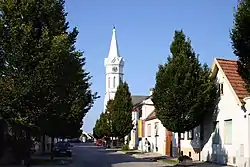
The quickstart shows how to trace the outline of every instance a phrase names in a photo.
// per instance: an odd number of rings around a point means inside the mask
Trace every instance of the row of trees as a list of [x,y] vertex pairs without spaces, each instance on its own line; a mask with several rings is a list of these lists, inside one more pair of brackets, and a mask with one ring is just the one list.
[[76,50],[75,44],[78,33],[76,28],[69,32],[69,24],[66,20],[67,13],[64,10],[64,0],[5,0],[0,2],[0,116],[13,127],[17,127],[26,131],[29,136],[39,133],[39,135],[47,135],[51,137],[68,138],[80,137],[81,132],[82,120],[93,104],[95,99],[98,98],[97,93],[93,93],[90,89],[91,84],[90,81],[91,77],[88,72],[84,69],[85,59],[82,52]]
[[95,138],[99,139],[105,137],[117,137],[121,139],[122,139],[131,131],[133,127],[132,120],[132,112],[133,106],[128,84],[124,82],[120,83],[117,89],[115,96],[113,100],[109,100],[106,107],[106,111],[103,113],[101,113],[100,117],[96,122],[95,126],[93,129],[93,133],[95,137]]

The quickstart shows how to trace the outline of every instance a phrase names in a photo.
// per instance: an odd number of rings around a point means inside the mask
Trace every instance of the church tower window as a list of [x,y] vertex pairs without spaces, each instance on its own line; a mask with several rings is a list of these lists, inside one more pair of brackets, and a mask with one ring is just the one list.
[[108,88],[110,88],[110,77],[108,77]]
[[115,88],[115,87],[116,81],[115,83],[116,77],[114,77],[113,80],[113,88]]

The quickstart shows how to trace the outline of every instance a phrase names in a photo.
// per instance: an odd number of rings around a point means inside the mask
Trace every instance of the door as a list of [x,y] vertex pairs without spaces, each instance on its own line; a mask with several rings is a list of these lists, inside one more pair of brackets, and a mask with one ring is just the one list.
[[172,156],[172,132],[167,130],[166,128],[166,145],[165,150],[166,148],[165,153],[166,155],[171,156]]

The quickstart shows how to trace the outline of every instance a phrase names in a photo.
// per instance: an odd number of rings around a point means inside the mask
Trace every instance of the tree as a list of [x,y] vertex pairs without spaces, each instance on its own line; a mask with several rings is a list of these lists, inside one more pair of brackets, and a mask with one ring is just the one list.
[[83,118],[92,106],[95,99],[98,98],[96,93],[92,93],[89,73],[84,70],[85,60],[82,52],[76,50],[75,44],[78,33],[76,27],[69,33],[64,8],[64,0],[47,0],[43,1],[39,0],[32,0],[28,1],[24,0],[17,1],[13,0],[8,0],[4,1],[0,1],[0,47],[1,70],[0,87],[1,92],[0,99],[1,104],[0,111],[4,118],[28,126],[38,126],[42,133],[54,137],[74,137],[79,136]]
[[105,118],[107,121],[107,128],[106,126],[107,130],[106,130],[107,132],[107,136],[110,137],[114,137],[112,125],[113,117],[112,119],[113,109],[114,111],[113,104],[114,100],[110,99],[107,103],[107,105],[105,113]]
[[100,121],[101,129],[101,133],[103,137],[109,137],[110,133],[110,130],[108,125],[107,114],[105,113],[101,113],[100,116]]
[[95,125],[93,129],[93,133],[95,137],[95,138],[99,139],[105,137],[107,137],[110,133],[110,131],[108,127],[108,123],[107,120],[106,113],[101,113],[99,119],[97,119]]
[[113,104],[112,123],[113,132],[115,136],[115,137],[122,138],[129,134],[133,127],[132,122],[132,110],[133,106],[131,97],[131,93],[130,93],[128,84],[125,81],[124,83],[120,83],[117,89],[114,99]]
[[242,77],[246,84],[246,89],[247,87],[248,92],[250,92],[250,54],[249,56],[250,50],[250,4],[250,0],[241,0],[238,5],[237,11],[235,12],[234,17],[234,24],[230,35],[232,43],[232,46],[234,54],[238,57],[238,71],[239,73]]
[[97,119],[95,125],[93,129],[93,134],[96,139],[100,139],[100,138],[104,137],[102,133],[101,132],[101,128],[100,119]]
[[165,128],[173,132],[178,132],[178,149],[180,155],[180,135],[186,131],[191,130],[201,124],[203,120],[208,114],[213,112],[217,103],[218,94],[215,79],[210,77],[210,70],[206,64],[202,66],[199,62],[198,57],[192,48],[190,40],[184,35],[183,31],[175,31],[174,39],[170,47],[170,49],[172,56],[169,56],[166,64],[158,66],[160,67],[156,75],[156,84],[152,96],[152,100],[155,106],[157,118],[161,121]]

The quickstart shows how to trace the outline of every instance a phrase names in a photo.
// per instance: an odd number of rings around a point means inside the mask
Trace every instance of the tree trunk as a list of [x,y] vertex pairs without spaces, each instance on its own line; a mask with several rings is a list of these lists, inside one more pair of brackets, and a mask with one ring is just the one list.
[[178,153],[179,157],[182,156],[181,153],[181,134],[182,133],[178,132]]
[[25,145],[26,149],[25,151],[26,153],[25,158],[24,163],[25,161],[25,166],[28,167],[30,166],[31,152],[32,143],[30,130],[27,130],[26,133],[26,137],[25,141],[26,139],[25,143],[26,147]]
[[42,135],[42,153],[45,153],[46,151],[46,146],[45,142],[46,138],[45,140],[45,135]]
[[54,139],[56,138],[52,137],[51,138],[51,160],[55,159],[54,158]]
[[113,148],[113,137],[111,137],[111,146],[109,147]]

